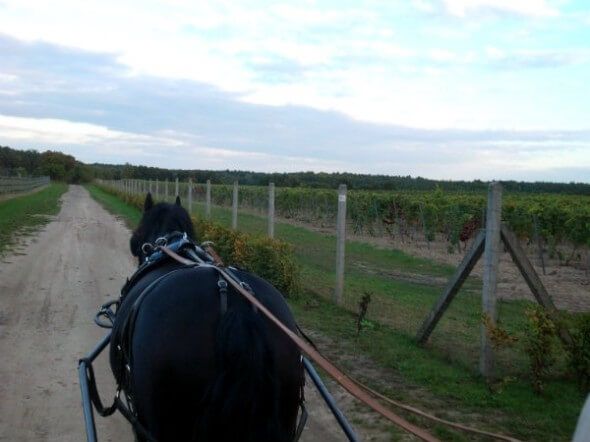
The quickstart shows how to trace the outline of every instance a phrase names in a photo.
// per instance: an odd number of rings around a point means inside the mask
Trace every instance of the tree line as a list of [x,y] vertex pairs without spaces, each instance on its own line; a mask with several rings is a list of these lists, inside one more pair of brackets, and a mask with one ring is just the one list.
[[[220,170],[222,171],[168,169],[128,164],[119,165],[107,164],[85,164],[77,160],[72,156],[56,151],[46,151],[42,153],[35,150],[18,150],[7,147],[0,147],[0,175],[48,175],[54,180],[74,183],[89,182],[95,178],[110,179],[145,179],[172,180],[176,178],[185,182],[190,178],[197,183],[209,180],[216,184],[230,184],[237,180],[242,185],[266,185],[273,181],[277,187],[335,188],[340,184],[346,184],[349,189],[380,190],[403,190],[430,191],[438,188],[450,192],[483,192],[487,190],[488,182],[479,180],[468,181],[435,180],[420,177],[318,172],[307,171],[287,173],[269,173],[234,170]],[[536,193],[559,193],[585,195],[590,195],[590,184],[572,182],[568,183],[507,181],[502,181],[505,190],[511,192]]]
[[77,160],[72,156],[56,151],[46,151],[41,153],[35,150],[30,150],[22,151],[0,146],[0,176],[50,176],[51,180],[73,183],[91,182],[96,176],[96,169]]

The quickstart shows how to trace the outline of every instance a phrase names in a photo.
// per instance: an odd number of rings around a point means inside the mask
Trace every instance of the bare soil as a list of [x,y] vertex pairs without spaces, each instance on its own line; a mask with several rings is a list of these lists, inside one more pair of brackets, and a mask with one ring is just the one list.
[[[521,245],[558,309],[576,312],[590,312],[590,250],[586,249],[575,250],[570,265],[565,265],[565,259],[561,260],[557,257],[550,257],[546,250],[543,254],[545,271],[544,272],[537,245],[521,242]],[[423,235],[419,231],[404,235],[403,240],[398,234],[394,236],[380,227],[374,227],[375,235],[355,235],[351,226],[347,226],[347,239],[365,242],[385,249],[399,249],[411,256],[423,258],[440,263],[448,264],[457,267],[461,262],[472,243],[473,239],[461,244],[461,253],[454,246],[452,254],[448,250],[448,242],[438,238],[430,243],[422,239]],[[526,283],[507,251],[503,250],[499,266],[500,276],[498,281],[497,296],[502,299],[522,299],[535,300]],[[326,234],[335,234],[335,227],[330,225],[314,225],[292,219],[279,218],[278,221],[295,225]],[[422,275],[391,275],[393,279],[409,282],[439,284],[443,281],[439,278]],[[570,244],[558,244],[557,247],[567,259],[574,250]],[[483,259],[480,259],[471,274],[481,278],[483,274]]]
[[[522,247],[554,302],[557,308],[574,312],[585,312],[590,311],[590,264],[587,251],[581,251],[579,259],[575,261],[570,265],[565,265],[557,258],[550,258],[547,253],[543,254],[545,273],[539,255],[538,250],[534,245],[521,242]],[[468,241],[463,247],[460,254],[456,249],[450,254],[447,249],[447,243],[442,241],[434,241],[429,244],[425,241],[407,239],[402,242],[399,238],[383,237],[358,237],[358,239],[382,247],[396,248],[402,250],[408,254],[457,267],[464,257],[473,240]],[[507,251],[503,249],[500,257],[498,286],[497,291],[498,297],[504,299],[522,299],[535,300],[524,279]],[[483,260],[481,258],[471,273],[481,278],[483,274]],[[559,246],[568,255],[572,248],[565,243]]]
[[[135,265],[128,248],[130,232],[123,224],[97,204],[81,186],[72,186],[62,199],[62,208],[54,220],[33,236],[21,237],[0,260],[0,441],[57,441],[61,442],[85,440],[85,429],[82,412],[77,367],[78,360],[89,352],[106,332],[93,323],[93,316],[101,304],[116,297],[127,276],[133,272]],[[302,437],[302,441],[341,441],[343,434],[309,380],[306,390],[307,406],[310,417]],[[99,441],[133,441],[130,425],[117,413],[109,418],[95,417]],[[105,403],[110,402],[115,389],[105,350],[95,364],[97,382]]]

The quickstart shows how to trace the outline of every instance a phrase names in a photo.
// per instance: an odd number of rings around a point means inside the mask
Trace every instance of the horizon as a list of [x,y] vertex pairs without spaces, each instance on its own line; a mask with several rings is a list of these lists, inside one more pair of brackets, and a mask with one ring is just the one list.
[[[296,170],[287,172],[283,171],[258,171],[246,169],[226,169],[176,168],[165,168],[157,166],[149,166],[144,164],[120,163],[104,163],[100,162],[86,163],[74,157],[74,159],[88,166],[95,166],[122,167],[129,166],[138,168],[141,167],[152,168],[174,172],[178,171],[185,172],[210,172],[219,173],[223,172],[232,173],[246,173],[265,174],[269,175],[276,174],[307,174],[311,173],[316,174],[339,175],[357,175],[373,177],[400,178],[421,179],[429,181],[442,182],[464,182],[471,183],[479,181],[483,183],[502,182],[530,183],[531,184],[577,184],[590,185],[590,181],[556,181],[534,180],[529,181],[525,180],[511,179],[495,179],[483,180],[478,178],[470,179],[439,179],[416,175],[399,175],[380,173],[370,173],[342,171],[330,171]],[[50,149],[42,150],[34,148],[26,149],[20,149],[9,146],[0,146],[5,147],[20,151],[32,150],[41,153],[48,151],[52,151],[62,153],[67,153],[57,150]]]
[[134,164],[171,169],[240,170],[267,173],[293,173],[303,171],[420,177],[453,181],[590,182],[590,88],[584,87],[590,77],[590,6],[581,0],[423,0],[384,2],[351,2],[307,1],[291,5],[250,0],[248,6],[226,3],[212,4],[174,0],[164,7],[157,2],[126,3],[92,0],[83,4],[64,0],[47,5],[21,0],[0,0],[0,144],[16,149],[59,150],[85,163]]

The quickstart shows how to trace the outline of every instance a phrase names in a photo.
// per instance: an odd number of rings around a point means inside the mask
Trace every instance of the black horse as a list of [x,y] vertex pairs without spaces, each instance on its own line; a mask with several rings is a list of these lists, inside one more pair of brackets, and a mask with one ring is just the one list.
[[[194,229],[188,214],[176,198],[176,204],[160,203],[154,205],[150,193],[145,199],[143,219],[130,240],[131,252],[138,258],[141,269],[124,288],[111,339],[110,356],[113,373],[128,397],[132,411],[138,422],[135,433],[139,441],[150,438],[160,441],[292,441],[295,436],[298,408],[303,398],[304,373],[299,350],[278,328],[269,322],[244,298],[228,284],[226,296],[221,294],[223,284],[218,272],[213,267],[190,267],[164,257],[149,267],[144,264],[158,238],[175,236],[174,232],[185,232],[189,239],[195,239]],[[281,293],[264,280],[245,271],[233,269],[233,274],[251,288],[257,299],[290,329],[296,331],[295,321]]]

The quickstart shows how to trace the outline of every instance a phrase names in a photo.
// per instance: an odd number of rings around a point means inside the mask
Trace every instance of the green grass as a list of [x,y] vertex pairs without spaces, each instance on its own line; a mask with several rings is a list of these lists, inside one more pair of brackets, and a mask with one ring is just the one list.
[[53,183],[44,189],[32,194],[0,201],[0,254],[11,244],[12,244],[17,236],[34,232],[41,226],[49,222],[50,216],[58,213],[60,208],[60,204],[59,200],[61,196],[67,189],[67,185],[63,183]]
[[[438,325],[425,348],[418,347],[412,339],[444,288],[445,281],[454,271],[453,267],[406,255],[401,251],[375,247],[364,243],[348,241],[346,245],[345,296],[342,307],[335,306],[331,301],[334,282],[335,236],[284,223],[276,223],[275,236],[294,245],[296,258],[302,269],[304,296],[290,302],[298,321],[306,328],[317,331],[338,343],[341,350],[352,354],[359,353],[366,355],[380,366],[398,372],[406,382],[426,391],[446,403],[459,414],[477,413],[491,417],[481,424],[487,428],[511,434],[526,440],[565,440],[570,438],[584,398],[572,381],[566,379],[562,364],[558,364],[542,395],[535,395],[527,379],[528,361],[524,354],[522,340],[512,347],[497,350],[497,372],[499,377],[508,380],[502,388],[490,388],[478,374],[479,336],[481,321],[481,281],[473,277],[469,278]],[[525,301],[500,301],[497,307],[501,326],[522,339],[526,325],[524,310],[533,304]],[[357,337],[354,314],[361,296],[366,291],[373,293],[368,315],[372,327]],[[257,235],[266,235],[267,227],[265,217],[239,213],[238,229]],[[103,201],[111,205],[109,210],[139,220],[140,211],[101,191]],[[228,228],[231,222],[231,209],[213,207],[212,218]],[[463,436],[438,427],[433,430],[446,440],[466,440]],[[193,214],[204,214],[203,204],[193,204]],[[414,403],[410,395],[402,399]],[[395,395],[396,389],[393,385],[390,394]]]
[[[443,290],[447,280],[454,272],[454,267],[407,255],[403,251],[377,247],[356,241],[347,241],[346,250],[344,307],[350,311],[358,311],[358,302],[365,292],[373,293],[368,315],[369,318],[390,326],[410,339],[415,335]],[[434,351],[449,355],[453,362],[477,372],[479,352],[479,336],[481,320],[481,279],[474,277],[469,277],[438,325],[430,339],[429,346]],[[326,299],[332,299],[335,279],[336,236],[285,223],[276,223],[275,236],[294,245],[296,259],[302,268],[303,285],[305,290]],[[525,301],[500,301],[497,308],[500,314],[500,324],[512,333],[523,336],[525,327],[525,309],[533,304]],[[498,376],[519,376],[528,371],[528,363],[521,344],[517,344],[514,349],[501,350],[498,354]],[[267,225],[265,217],[240,212],[238,219],[238,229],[257,235],[266,235]],[[231,226],[231,210],[227,208],[212,207],[212,219],[227,227]],[[203,204],[193,204],[194,213],[201,216],[204,211]]]
[[[490,430],[504,432],[526,440],[566,440],[571,435],[584,398],[572,382],[557,380],[548,382],[543,396],[534,394],[527,380],[516,379],[508,383],[501,392],[493,392],[483,380],[471,369],[455,363],[450,355],[431,347],[418,348],[411,338],[390,326],[377,323],[356,335],[356,318],[349,312],[320,297],[308,295],[289,303],[302,328],[314,330],[338,343],[338,352],[366,355],[380,366],[391,369],[400,374],[409,384],[426,390],[443,402],[454,412],[469,414],[474,413],[491,416],[488,421],[475,424]],[[416,400],[411,394],[400,392],[400,386],[393,385],[385,394],[413,404]]]
[[[407,255],[403,251],[381,248],[355,241],[346,241],[345,295],[342,309],[327,301],[332,299],[335,276],[336,236],[278,222],[275,226],[275,236],[294,245],[296,258],[302,269],[302,278],[306,295],[291,303],[297,318],[305,326],[329,336],[352,353],[360,351],[381,365],[399,372],[410,382],[427,389],[438,397],[453,401],[454,406],[468,413],[472,411],[483,413],[500,411],[503,415],[499,429],[529,440],[562,440],[570,438],[584,398],[573,381],[564,380],[563,360],[557,365],[543,395],[535,395],[528,380],[529,361],[524,351],[523,338],[527,322],[525,312],[533,303],[526,301],[499,301],[497,305],[500,326],[521,339],[513,347],[498,349],[496,355],[497,377],[509,380],[500,392],[492,392],[486,382],[478,375],[479,337],[481,322],[481,279],[474,277],[469,278],[437,326],[425,348],[417,347],[413,338],[443,290],[447,279],[454,273],[454,267]],[[357,338],[355,334],[355,321],[351,312],[357,312],[359,299],[367,291],[373,294],[367,317],[378,326]],[[239,213],[238,229],[257,235],[266,235],[267,223],[263,216]],[[228,228],[231,223],[230,208],[212,208],[212,218]],[[310,310],[303,308],[311,297],[318,302],[318,307]],[[204,214],[203,206],[197,203],[194,212]],[[427,278],[415,278],[416,274]]]

